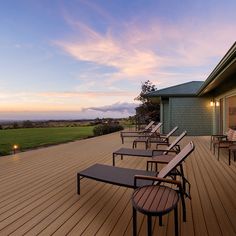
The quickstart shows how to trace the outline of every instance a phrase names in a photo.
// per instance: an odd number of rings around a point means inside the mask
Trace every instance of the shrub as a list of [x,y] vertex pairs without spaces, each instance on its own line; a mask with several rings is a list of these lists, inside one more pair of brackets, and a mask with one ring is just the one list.
[[93,130],[94,136],[97,136],[107,134],[121,130],[123,130],[123,127],[121,125],[115,124],[100,124],[96,126],[95,126]]

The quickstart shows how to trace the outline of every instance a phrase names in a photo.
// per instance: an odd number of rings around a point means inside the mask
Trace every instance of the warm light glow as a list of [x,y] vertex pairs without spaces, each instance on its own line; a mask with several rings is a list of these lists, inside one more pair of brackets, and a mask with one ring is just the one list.
[[15,155],[18,148],[19,148],[17,144],[14,144],[13,147],[13,152]]
[[212,107],[214,106],[214,102],[212,100],[210,103],[211,108]]
[[220,104],[217,100],[216,105],[216,106],[220,106]]

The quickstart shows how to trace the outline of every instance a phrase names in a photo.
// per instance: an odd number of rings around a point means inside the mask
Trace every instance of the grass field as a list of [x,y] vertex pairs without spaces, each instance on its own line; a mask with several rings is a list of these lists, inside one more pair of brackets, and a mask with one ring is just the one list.
[[80,139],[88,137],[93,135],[93,130],[94,126],[87,126],[85,127],[70,127],[48,128],[38,128],[16,129],[0,130],[0,155],[6,155],[11,153],[13,145],[18,144],[21,151],[38,147],[66,142]]

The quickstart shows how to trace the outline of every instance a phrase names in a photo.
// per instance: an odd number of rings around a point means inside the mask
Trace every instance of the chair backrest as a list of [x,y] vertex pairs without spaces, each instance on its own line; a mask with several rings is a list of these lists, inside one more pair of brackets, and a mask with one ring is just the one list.
[[231,140],[231,141],[235,142],[236,140],[236,130],[234,130]]
[[231,141],[234,133],[235,131],[233,129],[229,128],[229,130],[227,132],[227,140]]
[[159,123],[150,131],[150,135],[152,135],[156,133],[158,129],[162,126],[162,123],[161,122]]
[[[170,146],[168,146],[167,151],[169,151],[182,140],[185,135],[186,137],[187,131],[185,131],[180,135],[172,142]],[[165,152],[163,153],[164,155],[168,153],[169,152]]]
[[152,121],[143,129],[146,131],[150,129],[155,122],[153,121]]
[[193,142],[192,141],[186,145],[179,154],[178,154],[163,168],[162,168],[157,176],[157,177],[162,178],[164,178],[170,174],[172,170],[173,170],[185,160],[193,151],[195,147]]
[[174,127],[166,136],[166,138],[169,138],[178,128],[178,126]]

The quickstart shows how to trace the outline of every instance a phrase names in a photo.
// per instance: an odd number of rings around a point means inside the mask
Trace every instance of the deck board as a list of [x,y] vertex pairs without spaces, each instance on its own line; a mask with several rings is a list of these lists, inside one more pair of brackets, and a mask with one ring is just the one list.
[[[112,165],[112,152],[122,147],[132,147],[131,139],[122,144],[118,133],[98,137],[15,154],[10,156],[0,157],[0,235],[89,235],[132,235],[132,209],[130,198],[133,190],[126,188],[98,182],[87,179],[81,180],[81,195],[76,195],[76,173],[96,163]],[[228,151],[221,150],[219,162],[209,149],[209,137],[186,137],[181,143],[181,147],[192,139],[196,146],[194,153],[187,159],[184,168],[185,173],[191,184],[192,200],[186,199],[187,215],[187,223],[182,222],[181,204],[179,204],[180,235],[184,236],[195,235],[236,235],[236,162],[232,161],[229,167],[228,162]],[[158,220],[153,219],[153,229],[154,235],[173,235],[174,231],[173,211],[163,218],[164,227],[158,227]],[[138,157],[124,158],[124,160],[116,159],[116,166],[141,169],[145,169],[147,159]],[[139,235],[146,235],[146,219],[142,214],[138,214],[138,229]]]

